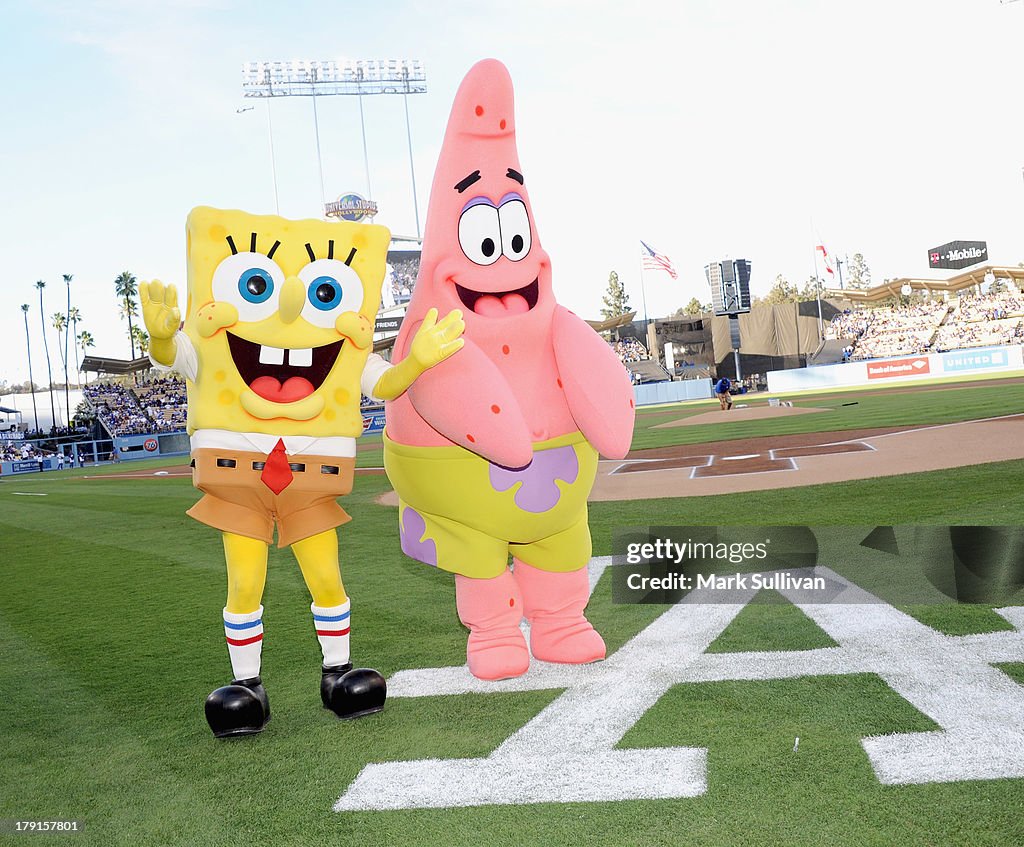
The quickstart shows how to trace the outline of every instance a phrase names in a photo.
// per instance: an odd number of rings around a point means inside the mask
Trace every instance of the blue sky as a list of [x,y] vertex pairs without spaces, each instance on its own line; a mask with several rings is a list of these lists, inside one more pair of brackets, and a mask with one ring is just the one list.
[[[0,65],[8,82],[1,92],[0,243],[7,265],[0,291],[1,380],[27,379],[21,303],[29,303],[36,381],[44,370],[35,280],[46,280],[46,315],[65,308],[64,273],[73,273],[72,296],[102,355],[127,356],[128,346],[113,294],[113,279],[123,270],[184,285],[184,220],[191,207],[204,204],[265,213],[274,211],[265,104],[242,113],[240,65],[246,60],[410,57],[426,63],[429,93],[408,99],[421,220],[452,96],[467,68],[491,55],[507,63],[516,86],[519,146],[542,241],[552,257],[556,295],[581,315],[597,318],[609,271],[617,270],[640,307],[639,238],[672,257],[680,280],[649,272],[644,279],[649,313],[663,316],[694,297],[709,299],[702,266],[724,254],[753,260],[753,289],[765,291],[779,273],[800,285],[813,273],[813,249],[820,236],[833,254],[864,253],[875,279],[927,274],[926,250],[951,239],[987,239],[993,262],[1024,262],[1024,133],[1019,46],[1024,36],[1024,3],[993,0],[803,0],[665,3],[558,0],[497,4],[474,2],[251,2],[188,0],[42,1],[8,4],[0,37]],[[399,234],[416,230],[401,98],[365,98],[371,178],[382,222]],[[310,100],[295,97],[272,104],[281,215],[316,216],[320,198]],[[356,100],[338,97],[318,101],[327,197],[366,189]],[[55,334],[50,330],[51,359],[59,369]]]

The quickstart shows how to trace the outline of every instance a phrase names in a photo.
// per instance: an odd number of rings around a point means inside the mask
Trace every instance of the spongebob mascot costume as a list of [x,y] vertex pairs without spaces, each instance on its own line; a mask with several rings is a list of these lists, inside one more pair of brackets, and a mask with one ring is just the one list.
[[187,514],[221,531],[227,570],[227,598],[222,618],[234,680],[210,694],[204,708],[214,736],[227,737],[260,733],[270,718],[269,701],[260,676],[264,629],[262,599],[275,524],[279,547],[290,545],[312,598],[312,622],[323,653],[321,695],[324,706],[345,719],[381,711],[387,693],[384,679],[374,669],[353,669],[349,650],[350,602],[341,579],[336,528],[350,519],[335,499],[352,491],[357,436],[362,432],[360,393],[386,401],[400,396],[421,373],[461,349],[463,325],[458,309],[438,321],[435,310],[422,325],[412,345],[412,354],[395,367],[371,352],[374,320],[379,305],[390,232],[380,225],[279,218],[199,206],[187,220],[188,299],[182,326],[175,287],[155,281],[139,285],[152,362],[160,369],[177,371],[186,378],[194,485],[205,494]]

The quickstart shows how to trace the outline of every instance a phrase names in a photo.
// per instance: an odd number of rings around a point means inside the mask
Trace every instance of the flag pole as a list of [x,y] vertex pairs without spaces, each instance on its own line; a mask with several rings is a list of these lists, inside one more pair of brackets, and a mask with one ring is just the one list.
[[652,350],[650,326],[647,308],[644,279],[643,265],[644,257],[641,253],[640,270],[640,275],[642,298],[644,313],[644,321],[645,345],[648,349],[648,356],[658,360]]
[[814,251],[814,276],[816,288],[816,294],[818,315],[819,341],[824,341],[824,336],[821,297],[821,282],[818,275],[817,258],[818,249],[816,244]]
[[649,320],[646,301],[643,266],[643,257],[641,257],[640,274],[642,297],[642,301],[644,312],[645,327]]

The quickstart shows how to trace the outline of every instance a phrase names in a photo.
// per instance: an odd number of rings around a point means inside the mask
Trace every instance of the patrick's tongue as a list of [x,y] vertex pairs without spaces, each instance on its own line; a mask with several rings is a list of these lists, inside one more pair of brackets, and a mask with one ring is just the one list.
[[302,399],[313,393],[315,389],[310,381],[302,377],[289,377],[283,384],[276,378],[269,376],[260,376],[251,383],[249,387],[262,398],[275,403],[291,403]]
[[529,311],[529,305],[524,297],[517,293],[509,293],[499,297],[491,295],[480,296],[475,302],[473,310],[477,314],[490,317],[499,317],[525,313]]

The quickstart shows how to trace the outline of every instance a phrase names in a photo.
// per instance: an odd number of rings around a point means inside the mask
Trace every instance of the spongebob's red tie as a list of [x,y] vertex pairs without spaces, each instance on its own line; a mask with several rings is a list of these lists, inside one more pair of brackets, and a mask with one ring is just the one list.
[[293,474],[289,464],[283,439],[279,438],[275,446],[268,456],[261,474],[261,481],[272,491],[276,494],[280,494],[293,480]]

